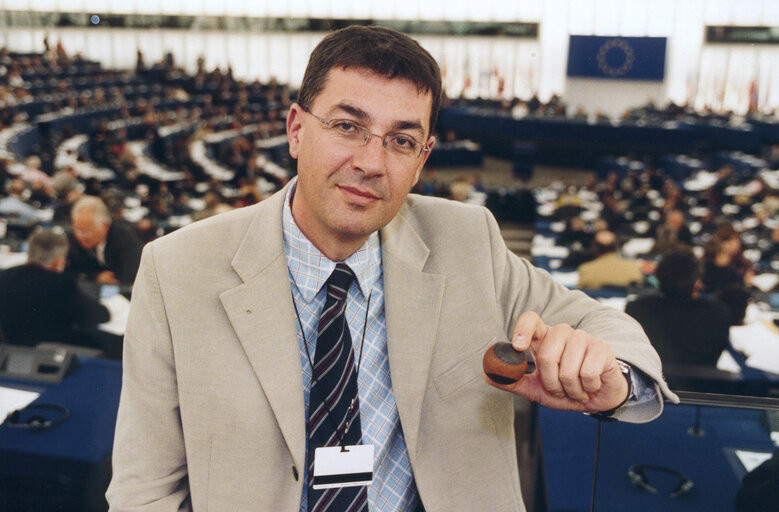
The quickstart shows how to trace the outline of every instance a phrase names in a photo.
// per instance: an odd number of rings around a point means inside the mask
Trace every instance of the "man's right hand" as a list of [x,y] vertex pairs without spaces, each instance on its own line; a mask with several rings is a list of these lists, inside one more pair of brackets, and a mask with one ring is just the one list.
[[98,273],[96,277],[96,282],[100,284],[115,285],[119,285],[119,281],[115,276],[114,272],[107,270]]

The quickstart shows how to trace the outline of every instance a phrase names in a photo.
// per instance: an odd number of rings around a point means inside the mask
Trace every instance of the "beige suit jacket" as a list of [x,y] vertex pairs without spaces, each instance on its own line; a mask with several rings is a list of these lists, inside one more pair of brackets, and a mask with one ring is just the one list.
[[[260,204],[198,222],[146,246],[135,286],[125,342],[123,385],[115,439],[113,480],[107,494],[112,510],[157,511],[181,510],[298,512],[302,492],[306,437],[301,369],[291,291],[280,227],[284,190]],[[393,222],[381,231],[388,349],[393,389],[418,490],[427,512],[486,510],[493,512],[523,510],[516,462],[511,395],[483,383],[481,363],[484,350],[496,340],[507,339],[520,312],[535,309],[548,323],[567,322],[609,339],[616,355],[644,370],[668,396],[672,396],[662,380],[659,360],[637,323],[629,317],[560,286],[506,249],[495,221],[486,209],[411,195]],[[648,420],[660,413],[661,402],[624,420]]]
[[615,253],[609,253],[600,256],[594,260],[581,264],[578,269],[578,287],[597,289],[606,286],[626,286],[633,283],[639,283],[643,280],[644,276],[641,270],[642,262],[639,260],[622,258]]

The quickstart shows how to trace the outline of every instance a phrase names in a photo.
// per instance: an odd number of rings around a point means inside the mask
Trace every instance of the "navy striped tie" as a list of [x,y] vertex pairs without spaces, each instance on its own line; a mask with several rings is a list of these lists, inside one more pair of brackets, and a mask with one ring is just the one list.
[[368,512],[367,488],[362,486],[320,490],[312,489],[314,450],[319,447],[361,444],[361,432],[359,406],[357,392],[357,377],[351,338],[345,315],[346,297],[350,286],[355,277],[353,272],[345,263],[338,263],[326,283],[327,295],[324,307],[319,320],[307,425],[309,438],[308,512]]

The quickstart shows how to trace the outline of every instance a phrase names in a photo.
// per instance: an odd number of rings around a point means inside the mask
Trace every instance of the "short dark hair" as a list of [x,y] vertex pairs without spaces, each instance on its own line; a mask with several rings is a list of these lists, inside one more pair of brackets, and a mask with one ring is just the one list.
[[312,52],[299,90],[297,102],[304,110],[309,111],[315,99],[324,87],[330,70],[336,68],[364,68],[389,79],[402,78],[411,81],[420,92],[430,92],[432,99],[429,131],[433,132],[442,100],[442,83],[440,69],[434,58],[417,41],[398,31],[380,26],[358,26],[354,25],[334,31],[326,36],[315,48]]
[[694,290],[695,284],[701,276],[701,265],[691,249],[687,248],[672,251],[663,257],[656,269],[655,274],[659,282],[659,287],[662,294],[669,298],[690,298]]

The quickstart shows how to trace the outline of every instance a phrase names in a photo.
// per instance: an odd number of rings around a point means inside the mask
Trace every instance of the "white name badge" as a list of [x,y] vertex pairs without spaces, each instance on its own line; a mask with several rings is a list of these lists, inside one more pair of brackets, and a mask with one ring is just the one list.
[[352,445],[351,446],[319,447],[315,451],[313,489],[323,489],[371,485],[373,477],[374,445]]

